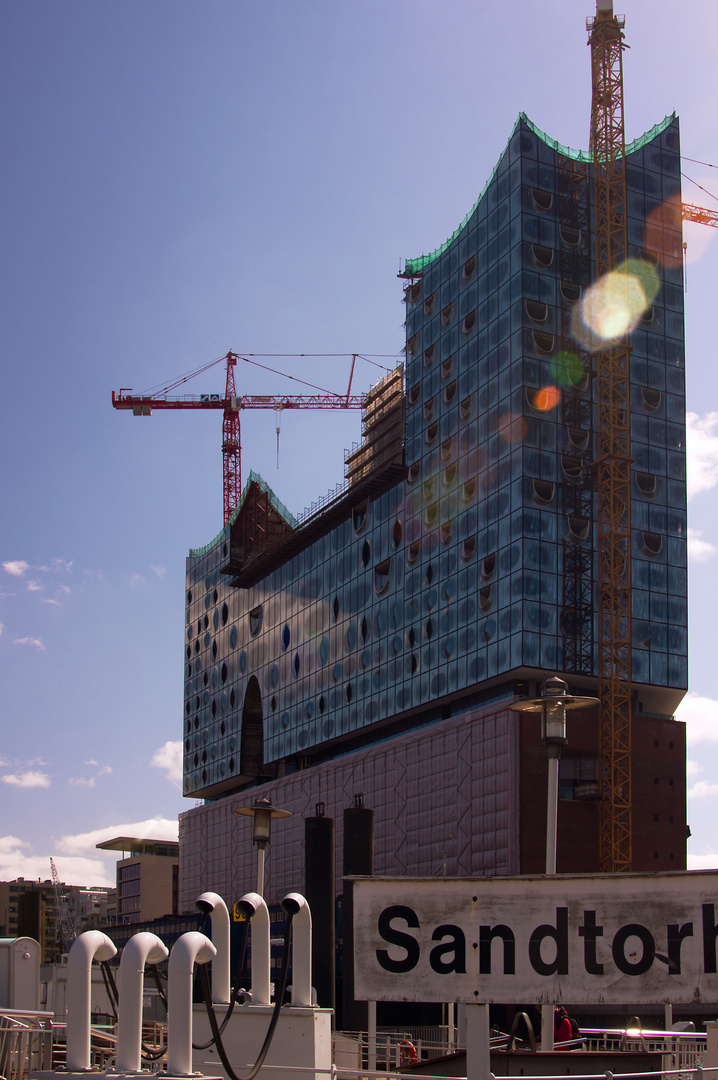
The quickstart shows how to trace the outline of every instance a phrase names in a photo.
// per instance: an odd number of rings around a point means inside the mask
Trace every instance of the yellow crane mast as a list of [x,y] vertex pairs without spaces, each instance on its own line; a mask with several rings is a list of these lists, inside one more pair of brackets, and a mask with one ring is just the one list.
[[[627,334],[601,346],[596,353],[597,443],[596,473],[598,497],[597,517],[598,533],[598,690],[600,702],[601,788],[600,860],[603,873],[631,870],[631,617],[630,488],[629,343]],[[613,14],[612,0],[597,0],[596,17],[587,21],[591,51],[592,91],[590,146],[593,153],[596,266],[596,280],[620,267],[627,258],[625,150],[622,79],[623,19]]]

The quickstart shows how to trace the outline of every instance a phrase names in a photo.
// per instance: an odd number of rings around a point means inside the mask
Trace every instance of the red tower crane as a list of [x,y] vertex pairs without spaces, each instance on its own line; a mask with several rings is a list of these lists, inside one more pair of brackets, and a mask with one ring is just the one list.
[[[351,395],[351,386],[357,354],[353,354],[348,391],[344,394],[321,393],[304,395],[236,395],[234,373],[237,360],[244,357],[229,351],[225,356],[193,373],[197,375],[222,360],[226,361],[226,382],[224,395],[206,394],[183,396],[170,396],[165,391],[150,395],[134,395],[127,389],[112,392],[112,404],[115,409],[131,410],[135,416],[150,416],[153,410],[166,409],[210,409],[223,411],[222,436],[224,525],[228,522],[241,497],[241,470],[240,411],[246,409],[271,409],[277,412],[290,409],[360,409],[364,407],[365,395]],[[188,379],[182,378],[166,389],[172,389]]]

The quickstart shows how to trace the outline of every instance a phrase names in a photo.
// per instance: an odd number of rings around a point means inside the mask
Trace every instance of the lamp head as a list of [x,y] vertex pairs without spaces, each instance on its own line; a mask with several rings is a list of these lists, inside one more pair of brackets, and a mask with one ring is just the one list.
[[552,676],[545,679],[542,697],[559,697],[566,696],[568,691],[568,687],[566,682],[557,676]]
[[259,846],[266,847],[270,840],[272,819],[287,818],[293,815],[288,811],[282,810],[273,806],[270,799],[265,796],[257,800],[250,806],[234,808],[234,812],[240,815],[253,817],[253,842]]

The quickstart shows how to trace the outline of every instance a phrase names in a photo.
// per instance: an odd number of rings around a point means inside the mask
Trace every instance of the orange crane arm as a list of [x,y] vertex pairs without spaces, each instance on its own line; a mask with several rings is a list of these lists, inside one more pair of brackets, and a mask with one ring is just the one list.
[[718,212],[709,210],[692,204],[682,203],[682,219],[718,228]]

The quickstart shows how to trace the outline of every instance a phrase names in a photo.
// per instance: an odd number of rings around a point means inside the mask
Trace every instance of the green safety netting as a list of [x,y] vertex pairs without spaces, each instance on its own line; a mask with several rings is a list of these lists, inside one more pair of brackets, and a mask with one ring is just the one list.
[[257,483],[262,491],[268,495],[270,503],[274,509],[292,529],[297,529],[299,522],[276,496],[266,482],[260,476],[251,470],[238,505],[233,512],[228,522],[212,541],[200,548],[189,550],[189,558],[202,557],[208,553],[225,537],[229,537],[230,530],[240,511],[251,483]]
[[[437,249],[429,254],[405,260],[403,276],[417,276],[432,262],[444,253],[467,225],[495,176],[501,160],[522,121],[532,131],[548,146],[564,156],[580,161],[592,163],[594,155],[589,151],[575,150],[551,138],[533,123],[525,113],[521,112],[515,124],[506,146],[472,208],[452,235]],[[645,133],[626,145],[625,150],[627,156],[637,151],[660,135],[674,120],[676,113],[672,113]]]

